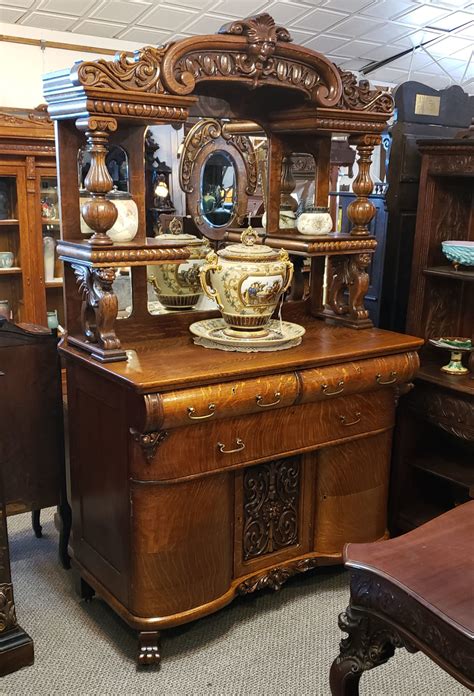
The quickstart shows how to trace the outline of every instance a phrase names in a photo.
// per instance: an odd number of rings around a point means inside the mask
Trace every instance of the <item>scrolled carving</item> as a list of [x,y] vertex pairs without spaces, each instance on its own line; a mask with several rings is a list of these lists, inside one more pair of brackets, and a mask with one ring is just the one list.
[[330,278],[328,292],[328,305],[335,314],[340,316],[349,312],[349,305],[345,296],[346,291],[350,281],[348,266],[348,256],[333,256],[330,261]]
[[372,254],[365,252],[366,253],[354,254],[349,257],[348,269],[349,287],[349,311],[352,318],[357,321],[364,320],[368,320],[368,312],[364,305],[364,299],[369,286],[369,276],[367,269],[371,261]]
[[130,90],[153,93],[165,93],[161,78],[161,63],[168,47],[166,45],[160,47],[146,46],[139,50],[135,51],[133,55],[125,52],[116,54],[113,61],[102,59],[95,61],[84,61],[77,64],[71,73],[72,84],[79,84],[97,89],[111,89]]
[[419,387],[410,396],[406,403],[410,408],[418,413],[426,420],[441,428],[447,432],[469,442],[474,442],[474,409],[471,402],[460,397],[453,396],[446,392],[442,392],[428,388]]
[[267,554],[298,543],[299,486],[300,482],[300,465],[297,459],[290,458],[251,467],[245,471],[243,482],[244,493],[243,510],[243,559],[247,560]]
[[280,590],[283,584],[292,577],[298,574],[306,572],[317,567],[319,559],[312,557],[304,559],[301,559],[282,566],[273,568],[263,573],[248,578],[237,587],[237,594],[242,595],[250,594],[263,589],[270,589],[276,591]]
[[115,269],[110,267],[92,268],[78,264],[71,264],[76,277],[80,292],[83,297],[81,313],[81,320],[83,332],[87,340],[92,343],[96,343],[105,350],[118,350],[121,346],[120,342],[114,331],[114,324],[118,311],[118,300],[113,291],[112,285],[115,279]]
[[274,53],[276,47],[277,41],[290,42],[292,41],[290,34],[286,28],[277,26],[274,19],[267,13],[254,16],[245,19],[226,24],[218,31],[221,34],[241,35],[247,37],[249,58],[249,71],[252,75],[254,72],[256,81],[264,68],[265,64]]
[[0,586],[0,633],[1,633],[17,626],[17,622],[13,594],[13,589],[11,583],[2,583]]
[[131,427],[130,433],[135,441],[140,445],[144,454],[148,464],[150,464],[154,457],[159,446],[169,434],[167,431],[156,431],[144,433],[139,432],[135,429]]
[[361,80],[357,83],[357,77],[351,71],[345,71],[338,67],[342,83],[342,94],[337,106],[338,108],[345,109],[377,112],[389,115],[394,111],[394,101],[393,97],[388,91],[379,89],[370,89],[370,83],[366,80]]

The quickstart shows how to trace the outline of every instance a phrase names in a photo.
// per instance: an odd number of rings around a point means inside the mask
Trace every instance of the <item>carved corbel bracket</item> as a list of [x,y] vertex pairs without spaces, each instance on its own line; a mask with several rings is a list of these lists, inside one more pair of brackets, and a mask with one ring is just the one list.
[[127,359],[126,353],[122,350],[120,341],[115,333],[114,326],[118,311],[118,301],[112,286],[115,279],[115,268],[109,267],[100,267],[96,268],[74,263],[71,265],[76,277],[79,288],[83,298],[81,310],[81,324],[85,339],[90,344],[96,345],[104,353],[100,355],[93,351],[93,355],[99,359],[106,361],[108,352],[110,360],[122,360]]
[[326,317],[337,321],[353,328],[369,328],[373,326],[364,303],[364,298],[369,286],[369,276],[367,271],[372,255],[370,251],[355,254],[332,256],[330,260],[331,270],[327,300],[327,308],[322,314]]
[[353,183],[353,191],[358,197],[350,203],[347,209],[347,215],[352,224],[351,234],[355,236],[365,236],[369,234],[369,225],[375,214],[375,207],[368,197],[372,192],[373,188],[373,182],[370,176],[370,167],[372,160],[371,158],[374,147],[381,143],[381,136],[372,134],[366,134],[362,135],[349,136],[349,143],[355,145],[358,153],[357,163],[359,168],[357,176]]
[[141,447],[148,464],[150,464],[154,457],[159,446],[169,434],[168,431],[157,431],[146,433],[142,433],[133,428],[130,428],[130,432],[133,438]]

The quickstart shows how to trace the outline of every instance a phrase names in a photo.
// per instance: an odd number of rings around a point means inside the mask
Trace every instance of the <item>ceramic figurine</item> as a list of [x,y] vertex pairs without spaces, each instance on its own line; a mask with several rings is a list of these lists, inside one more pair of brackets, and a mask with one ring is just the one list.
[[13,265],[14,257],[13,253],[9,251],[4,251],[6,252],[0,252],[0,268],[11,268]]
[[176,242],[185,242],[190,252],[190,258],[184,262],[176,263],[165,263],[147,268],[148,281],[152,285],[157,296],[163,306],[171,310],[189,310],[195,306],[202,294],[202,289],[200,279],[200,270],[210,249],[208,241],[183,232],[182,223],[174,217],[169,226],[169,233],[157,235],[155,239],[169,241],[171,234]]
[[254,243],[259,239],[257,233],[250,227],[241,235],[241,244],[234,244],[222,249],[216,253],[212,251],[207,255],[207,263],[202,267],[200,272],[202,287],[208,296],[216,300],[227,326],[225,331],[228,336],[265,336],[268,332],[266,328],[277,305],[280,297],[290,285],[293,275],[293,266],[286,251],[282,249],[278,251],[267,246]]
[[53,237],[47,236],[43,236],[44,265],[45,281],[48,282],[54,280],[55,249],[55,241]]
[[297,229],[301,234],[310,235],[325,235],[331,232],[333,227],[332,218],[327,207],[322,207],[308,206],[299,216],[297,219]]

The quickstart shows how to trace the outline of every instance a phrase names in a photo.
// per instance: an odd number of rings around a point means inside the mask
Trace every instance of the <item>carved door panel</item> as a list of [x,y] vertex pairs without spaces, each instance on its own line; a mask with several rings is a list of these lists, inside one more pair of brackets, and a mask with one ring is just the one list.
[[301,555],[311,550],[313,494],[315,473],[316,453],[270,461],[237,471],[235,477],[234,574],[237,577]]

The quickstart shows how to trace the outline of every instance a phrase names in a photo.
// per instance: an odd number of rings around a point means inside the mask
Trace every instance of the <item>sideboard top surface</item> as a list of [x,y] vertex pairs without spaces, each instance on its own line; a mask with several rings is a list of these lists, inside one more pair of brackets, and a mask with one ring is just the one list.
[[423,346],[423,339],[374,328],[357,331],[350,328],[329,325],[319,320],[310,320],[305,322],[306,333],[301,344],[291,349],[273,352],[241,353],[208,349],[194,344],[190,334],[147,340],[124,345],[129,360],[122,362],[100,363],[70,345],[64,345],[60,348],[66,355],[86,364],[92,369],[139,392],[167,391],[173,389],[213,383],[320,366],[416,350]]

